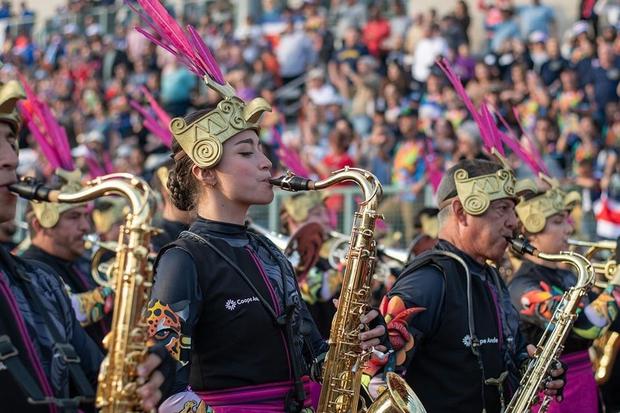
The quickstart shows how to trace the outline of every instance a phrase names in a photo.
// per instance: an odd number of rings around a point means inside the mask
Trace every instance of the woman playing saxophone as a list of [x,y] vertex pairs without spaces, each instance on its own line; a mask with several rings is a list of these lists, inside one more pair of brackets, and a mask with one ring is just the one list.
[[[545,179],[552,185],[550,189],[526,197],[515,207],[520,221],[521,229],[534,248],[547,254],[538,256],[529,255],[523,259],[522,265],[509,285],[512,301],[516,308],[520,311],[521,329],[529,343],[537,343],[554,316],[554,312],[565,305],[565,292],[572,291],[578,281],[574,273],[564,268],[562,262],[569,262],[568,253],[560,253],[568,250],[568,239],[574,230],[569,215],[572,205],[578,198],[575,193],[566,193],[559,189],[553,180]],[[567,384],[564,390],[564,402],[560,403],[552,401],[549,406],[549,412],[567,412],[594,413],[598,411],[598,393],[588,352],[593,340],[605,332],[617,314],[620,301],[620,287],[611,285],[599,294],[589,291],[589,286],[583,286],[584,294],[576,311],[574,323],[568,333],[560,360],[567,365]],[[548,256],[557,258],[552,260]]]

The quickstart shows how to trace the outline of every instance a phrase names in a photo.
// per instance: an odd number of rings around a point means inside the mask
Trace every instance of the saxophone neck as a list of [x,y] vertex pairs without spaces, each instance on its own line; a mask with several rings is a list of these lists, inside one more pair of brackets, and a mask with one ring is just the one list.
[[340,183],[349,181],[354,182],[361,188],[364,198],[362,205],[367,204],[374,201],[378,202],[382,195],[383,191],[381,184],[373,174],[365,170],[358,168],[346,167],[342,169],[334,172],[328,177],[324,179],[315,181],[295,175],[289,171],[284,175],[276,178],[270,179],[270,183],[283,189],[290,192],[313,190],[322,190]]
[[542,260],[552,262],[557,262],[566,263],[572,266],[577,272],[578,279],[577,282],[576,287],[588,287],[594,282],[594,274],[591,263],[583,256],[572,251],[562,251],[556,254],[551,254],[538,251],[532,244],[523,237],[519,237],[509,240],[513,251],[520,255],[528,254],[537,257]]

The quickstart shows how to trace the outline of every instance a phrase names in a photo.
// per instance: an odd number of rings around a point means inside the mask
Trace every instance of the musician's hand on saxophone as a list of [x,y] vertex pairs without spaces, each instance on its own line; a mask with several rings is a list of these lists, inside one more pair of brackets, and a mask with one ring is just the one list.
[[[545,389],[544,393],[549,396],[555,396],[557,401],[561,402],[563,398],[562,393],[566,383],[566,379],[565,377],[566,371],[564,365],[558,361],[557,368],[550,369],[549,376],[549,381],[545,385]],[[527,350],[530,357],[534,356],[536,349],[535,345],[530,344],[527,346]]]
[[[372,309],[360,318],[360,332],[359,337],[361,341],[361,347],[364,351],[373,349],[373,357],[379,357],[378,353],[385,353],[389,350],[386,345],[389,341],[384,320],[377,309]],[[339,301],[337,298],[333,300],[333,302],[337,309]]]

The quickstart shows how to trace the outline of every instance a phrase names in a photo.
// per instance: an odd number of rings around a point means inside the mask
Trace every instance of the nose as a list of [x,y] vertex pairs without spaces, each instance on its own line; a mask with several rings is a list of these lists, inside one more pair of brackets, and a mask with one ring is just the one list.
[[511,209],[508,213],[507,219],[505,224],[507,228],[511,229],[513,231],[516,229],[518,224],[518,220],[514,209]]
[[91,228],[91,224],[87,214],[81,216],[80,221],[79,219],[78,227],[81,232],[86,233],[90,232]]
[[0,169],[5,170],[12,172],[17,168],[18,162],[18,157],[14,147],[5,139],[0,139]]
[[266,155],[261,150],[260,154],[259,165],[260,169],[264,169],[269,170],[272,168],[272,163]]

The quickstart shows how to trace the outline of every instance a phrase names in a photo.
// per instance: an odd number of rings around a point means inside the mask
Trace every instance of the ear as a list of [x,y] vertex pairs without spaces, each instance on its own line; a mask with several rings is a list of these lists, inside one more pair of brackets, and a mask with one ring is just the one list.
[[456,198],[451,202],[450,206],[452,209],[452,213],[453,213],[460,225],[466,226],[468,225],[467,220],[467,215],[468,215],[464,209],[462,204],[458,198]]
[[196,165],[193,165],[191,170],[193,175],[197,180],[205,185],[212,187],[216,185],[217,181],[213,168],[202,168]]

